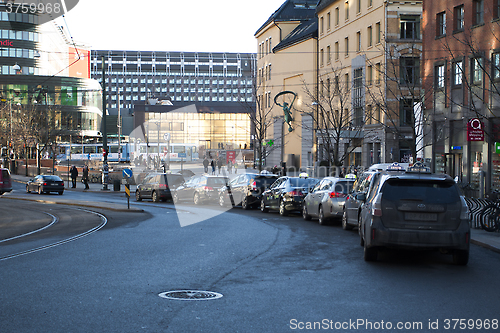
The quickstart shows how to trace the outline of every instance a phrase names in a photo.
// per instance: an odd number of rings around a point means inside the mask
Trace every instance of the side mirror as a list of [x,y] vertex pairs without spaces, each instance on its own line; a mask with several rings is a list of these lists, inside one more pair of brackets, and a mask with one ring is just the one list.
[[307,192],[312,193],[314,188],[309,188],[309,191]]
[[356,200],[364,202],[366,201],[366,193],[360,193],[356,194]]

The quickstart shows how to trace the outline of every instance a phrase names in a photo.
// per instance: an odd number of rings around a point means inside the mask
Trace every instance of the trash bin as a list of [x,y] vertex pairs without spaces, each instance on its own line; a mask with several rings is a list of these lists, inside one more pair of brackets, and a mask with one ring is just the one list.
[[120,181],[119,179],[115,179],[114,181],[113,179],[113,185],[114,191],[119,191],[121,190],[121,186]]

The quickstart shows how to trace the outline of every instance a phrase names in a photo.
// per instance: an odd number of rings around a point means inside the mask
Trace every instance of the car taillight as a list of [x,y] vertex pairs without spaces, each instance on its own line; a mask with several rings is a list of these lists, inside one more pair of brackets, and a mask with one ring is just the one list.
[[256,181],[254,181],[251,185],[252,192],[253,191],[257,191],[258,189],[256,185]]
[[168,185],[166,184],[159,184],[159,188],[162,189],[168,189]]
[[338,192],[331,192],[330,194],[330,198],[339,198],[346,197],[346,194]]
[[206,191],[213,191],[213,187],[205,186],[202,188]]
[[293,196],[301,196],[304,194],[299,190],[294,190],[289,192],[288,191],[288,195]]
[[462,206],[460,215],[460,219],[464,219],[468,220],[469,218],[469,210],[466,202],[463,196],[461,196],[461,200]]
[[63,186],[64,186],[64,182],[62,182],[58,185]]
[[382,216],[381,197],[381,193],[379,193],[375,199],[372,208],[372,216]]
[[44,181],[43,185],[46,186],[49,184],[45,182]]

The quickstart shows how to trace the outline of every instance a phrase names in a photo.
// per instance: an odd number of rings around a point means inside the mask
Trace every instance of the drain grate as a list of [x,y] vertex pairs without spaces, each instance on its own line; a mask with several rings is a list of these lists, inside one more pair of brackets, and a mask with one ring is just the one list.
[[219,293],[208,291],[184,290],[177,290],[175,291],[170,291],[158,294],[160,297],[168,299],[179,300],[210,300],[217,299],[223,297],[223,295]]

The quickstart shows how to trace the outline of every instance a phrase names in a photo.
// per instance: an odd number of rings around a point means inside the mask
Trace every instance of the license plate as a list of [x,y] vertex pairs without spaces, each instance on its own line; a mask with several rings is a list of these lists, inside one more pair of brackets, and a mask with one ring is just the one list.
[[422,221],[437,221],[437,213],[418,213],[406,212],[405,215],[405,220]]
[[56,183],[51,183],[50,185],[55,186],[59,185]]

